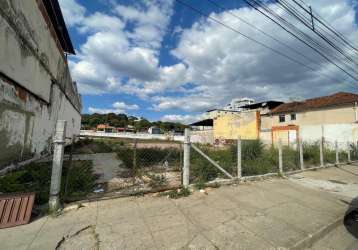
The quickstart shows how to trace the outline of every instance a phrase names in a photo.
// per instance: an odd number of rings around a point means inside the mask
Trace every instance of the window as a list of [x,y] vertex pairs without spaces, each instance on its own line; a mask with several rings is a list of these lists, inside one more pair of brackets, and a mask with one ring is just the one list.
[[279,115],[279,121],[280,123],[285,122],[285,115],[283,114],[284,115]]
[[296,120],[296,114],[291,114],[291,120]]

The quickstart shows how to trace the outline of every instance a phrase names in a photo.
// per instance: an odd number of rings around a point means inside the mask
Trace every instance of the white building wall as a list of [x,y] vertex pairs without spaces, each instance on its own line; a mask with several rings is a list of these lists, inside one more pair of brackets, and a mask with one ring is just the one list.
[[8,165],[50,152],[56,121],[62,119],[67,121],[67,137],[80,133],[81,109],[80,100],[74,88],[67,64],[64,57],[39,8],[41,1],[33,0],[2,0],[0,4],[0,139],[0,171]]
[[304,125],[300,127],[300,133],[302,140],[307,141],[316,141],[320,140],[322,135],[326,141],[331,142],[337,141],[341,143],[350,142],[356,142],[358,139],[358,124],[353,123],[351,124],[336,124],[314,125]]

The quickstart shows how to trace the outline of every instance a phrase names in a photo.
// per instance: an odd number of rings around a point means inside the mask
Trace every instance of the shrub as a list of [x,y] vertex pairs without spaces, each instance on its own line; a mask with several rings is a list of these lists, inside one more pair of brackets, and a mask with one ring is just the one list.
[[[223,175],[220,171],[208,161],[202,157],[199,153],[192,149],[191,151],[190,168],[190,174],[191,178],[194,182],[199,181],[209,181]],[[233,162],[231,156],[231,152],[227,149],[214,149],[208,146],[203,146],[201,149],[204,153],[208,155],[211,159],[215,161],[226,170],[229,172],[231,171]]]
[[283,146],[282,152],[283,164],[283,171],[290,171],[300,169],[300,167],[299,150],[292,147],[287,146]]
[[137,171],[138,170],[148,167],[152,167],[162,165],[166,160],[169,164],[169,166],[177,167],[181,163],[180,154],[180,150],[175,148],[166,148],[164,149],[156,147],[154,148],[137,148],[135,152],[133,148],[127,147],[120,147],[116,150],[118,159],[120,159],[123,163],[124,167],[131,169],[135,168],[134,167],[134,155],[135,155]]
[[316,166],[320,164],[320,143],[318,140],[317,142],[311,143],[303,143],[302,148],[303,146],[303,156],[305,164],[305,165],[310,166]]
[[[3,193],[26,192],[36,192],[35,204],[40,205],[47,203],[49,198],[51,174],[51,163],[46,162],[44,163],[32,163],[22,168],[9,173],[2,177],[0,177],[0,189]],[[69,161],[64,161],[61,180],[61,190],[60,197],[63,201],[74,200],[85,196],[92,191],[95,183],[95,176],[92,169],[92,162],[88,161],[74,161],[70,170],[68,170],[69,166]],[[66,178],[68,171],[70,171],[68,176],[67,185],[67,194],[65,195]]]

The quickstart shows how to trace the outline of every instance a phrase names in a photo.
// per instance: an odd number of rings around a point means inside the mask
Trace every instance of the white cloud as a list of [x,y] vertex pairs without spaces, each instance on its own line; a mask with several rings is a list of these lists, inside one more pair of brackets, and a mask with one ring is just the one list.
[[127,104],[123,102],[115,102],[113,105],[113,107],[117,109],[130,110],[138,110],[139,108],[139,106],[135,104],[131,105]]
[[73,26],[79,23],[83,20],[86,10],[83,6],[77,3],[76,0],[59,0],[59,3],[67,26]]
[[134,104],[127,104],[124,102],[116,102],[112,104],[112,108],[103,108],[89,107],[88,110],[89,113],[94,113],[105,114],[110,113],[123,114],[127,113],[127,110],[138,110],[140,107],[138,105]]
[[[249,96],[257,100],[274,99],[287,100],[291,98],[317,96],[343,90],[350,90],[347,84],[352,82],[337,69],[318,56],[310,49],[289,35],[255,10],[247,7],[231,10],[237,15],[271,34],[276,38],[312,58],[314,64],[273,40],[252,29],[227,12],[212,14],[215,18],[281,52],[301,61],[306,65],[315,69],[313,72],[288,60],[224,27],[202,17],[189,28],[183,29],[179,26],[174,28],[173,35],[179,38],[177,45],[170,53],[179,61],[174,65],[162,66],[159,57],[163,38],[166,32],[173,10],[172,1],[154,0],[152,1],[139,1],[131,6],[114,4],[112,14],[96,13],[82,17],[86,11],[77,11],[77,21],[73,21],[79,31],[88,35],[87,40],[81,47],[76,61],[70,62],[73,77],[78,83],[80,91],[87,94],[114,93],[124,93],[138,96],[152,102],[152,109],[158,111],[180,109],[189,112],[195,112],[223,105],[235,97]],[[358,29],[355,20],[356,13],[350,0],[312,0],[307,2],[334,27],[358,45]],[[343,80],[338,82],[325,77],[325,75]],[[66,0],[60,2],[75,2]],[[188,88],[187,83],[191,84]]]
[[202,111],[210,108],[216,101],[212,98],[205,98],[205,96],[189,95],[190,96],[178,97],[154,97],[153,100],[157,103],[153,105],[153,110],[158,111],[160,111],[172,109],[179,109],[187,111]]
[[[310,62],[294,53],[275,41],[264,36],[240,21],[227,12],[210,15],[214,18],[252,37],[277,50],[301,61],[306,65],[315,69],[313,72],[282,57],[269,50],[210,20],[202,19],[183,31],[177,47],[171,53],[187,66],[187,79],[192,82],[203,87],[203,91],[182,97],[174,98],[157,98],[153,109],[160,110],[178,108],[188,111],[195,111],[206,108],[210,102],[212,106],[223,105],[233,98],[245,96],[253,97],[257,100],[270,99],[280,99],[285,100],[299,96],[316,96],[349,89],[344,83],[353,82],[336,68],[318,56],[310,49],[299,42],[253,9],[247,8],[241,8],[232,11],[236,16],[240,16],[263,30],[272,34],[278,39],[292,47],[297,49],[313,59],[314,63]],[[344,0],[324,1],[309,1],[315,10],[342,33],[349,37],[351,41],[358,41],[358,30],[355,21],[355,12],[349,2]],[[341,78],[340,82],[325,77],[325,74],[332,78]]]
[[88,34],[86,43],[82,44],[78,53],[78,61],[72,61],[70,65],[73,76],[77,81],[80,89],[84,94],[91,94],[107,92],[121,92],[143,96],[154,93],[164,85],[168,86],[173,78],[166,73],[171,70],[176,79],[184,79],[177,74],[181,74],[185,71],[185,67],[181,64],[168,67],[159,67],[159,49],[172,13],[172,1],[158,0],[153,1],[142,1],[132,6],[114,5],[113,10],[113,14],[106,14],[98,12],[83,18],[77,25],[79,32]]
[[88,110],[90,114],[96,113],[101,114],[107,114],[109,113],[122,114],[126,112],[124,110],[116,109],[105,109],[101,108],[89,107]]
[[202,115],[181,115],[173,114],[170,114],[162,116],[160,120],[170,122],[176,122],[185,124],[189,124],[201,119],[202,117]]
[[82,19],[81,25],[78,28],[81,33],[89,32],[94,33],[100,31],[114,31],[122,30],[124,27],[124,23],[118,17],[112,16],[107,15],[99,12],[94,13],[94,14]]

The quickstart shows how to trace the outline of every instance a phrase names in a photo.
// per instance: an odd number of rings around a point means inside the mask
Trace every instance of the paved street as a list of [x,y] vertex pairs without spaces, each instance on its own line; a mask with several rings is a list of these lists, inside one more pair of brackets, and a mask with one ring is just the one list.
[[[208,195],[198,192],[186,198],[175,200],[162,197],[149,196],[124,198],[88,203],[82,208],[69,211],[57,217],[44,217],[27,225],[8,229],[0,230],[0,249],[70,249],[257,249],[291,248],[295,246],[299,248],[306,248],[319,232],[328,232],[318,236],[334,240],[334,244],[328,245],[327,241],[317,241],[311,249],[343,249],[354,246],[356,239],[346,232],[340,220],[348,208],[351,197],[315,187],[308,187],[297,181],[297,177],[293,176],[288,179],[272,179],[259,182],[249,182],[234,186],[226,186],[208,190]],[[333,168],[300,174],[317,180],[338,178],[347,182],[357,183],[358,168],[348,167],[353,173]],[[335,233],[333,238],[327,234],[330,230]]]

